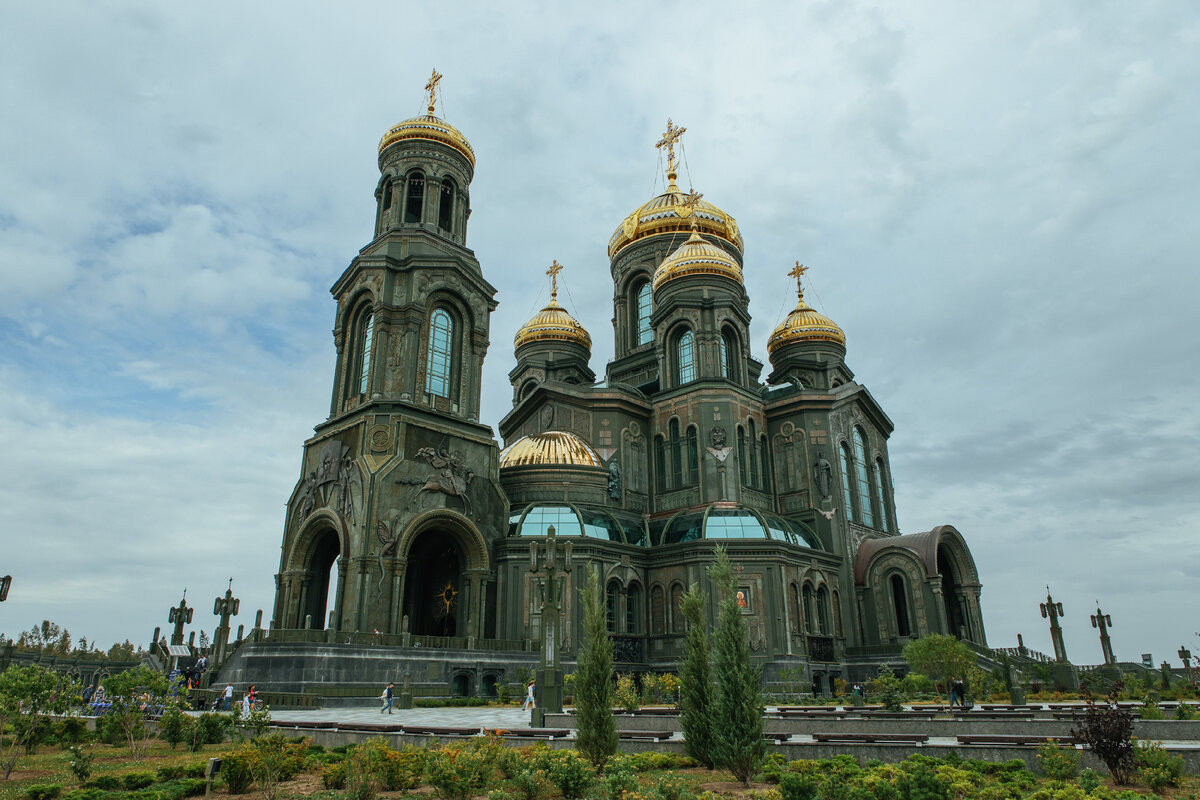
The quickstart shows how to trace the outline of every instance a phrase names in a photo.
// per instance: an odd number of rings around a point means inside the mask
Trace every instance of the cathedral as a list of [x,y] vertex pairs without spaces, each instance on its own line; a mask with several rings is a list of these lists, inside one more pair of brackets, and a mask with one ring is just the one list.
[[[752,654],[770,679],[799,668],[818,691],[828,691],[835,677],[859,681],[896,656],[907,640],[936,631],[985,646],[978,573],[964,537],[951,525],[903,535],[897,528],[887,445],[893,422],[846,364],[847,335],[804,300],[802,265],[795,264],[796,306],[766,339],[770,367],[755,359],[743,270],[743,235],[732,214],[678,185],[676,147],[683,130],[669,122],[658,146],[666,158],[666,189],[618,221],[607,246],[612,282],[615,352],[602,377],[591,370],[591,336],[557,301],[560,265],[550,265],[550,301],[514,334],[511,410],[499,424],[503,448],[480,418],[482,371],[496,291],[467,244],[475,154],[466,136],[436,114],[437,72],[428,84],[428,113],[394,125],[379,142],[374,235],[334,284],[336,363],[329,416],[305,444],[300,478],[288,502],[271,627],[250,650],[314,643],[350,648],[370,646],[394,659],[438,656],[419,677],[465,694],[489,693],[497,683],[519,681],[538,660],[544,634],[552,633],[566,672],[571,670],[583,624],[579,592],[590,570],[599,570],[619,672],[675,671],[685,638],[679,600],[692,583],[704,584],[715,546],[724,545],[733,561]],[[552,566],[543,555],[551,526],[559,554]],[[545,613],[548,580],[562,611]]]

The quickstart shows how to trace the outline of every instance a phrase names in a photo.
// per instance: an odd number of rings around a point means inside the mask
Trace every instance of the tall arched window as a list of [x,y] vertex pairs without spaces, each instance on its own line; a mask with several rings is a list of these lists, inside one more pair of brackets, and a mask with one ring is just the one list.
[[355,384],[359,395],[366,394],[369,383],[373,337],[373,313],[368,310],[360,316],[356,338],[355,371]]
[[844,442],[840,447],[841,456],[843,497],[846,517],[857,521],[858,517],[852,502],[851,485],[853,478],[850,453],[848,446]]
[[426,391],[432,395],[449,398],[450,394],[452,363],[453,322],[446,309],[438,308],[431,314],[427,364]]
[[389,178],[385,184],[382,202],[382,208],[385,212],[391,207],[393,200],[393,184],[391,179]]
[[677,583],[671,587],[671,615],[672,619],[671,628],[674,633],[681,633],[685,631],[685,620],[682,608],[683,596],[684,593],[681,585]]
[[656,490],[661,493],[666,491],[667,486],[666,473],[666,448],[664,438],[660,435],[655,437],[655,472]]
[[911,630],[909,618],[906,587],[903,578],[898,574],[893,574],[890,579],[894,607],[896,618],[896,624],[897,636],[906,637],[911,635]]
[[737,364],[738,347],[736,338],[733,332],[727,328],[722,333],[720,340],[721,362],[721,370],[722,376],[730,380],[737,380],[738,369]]
[[438,227],[446,232],[450,232],[452,227],[454,195],[454,182],[448,178],[441,182],[439,201]]
[[720,372],[723,377],[729,377],[729,361],[728,346],[726,338],[722,336],[719,341],[719,350]]
[[626,606],[625,632],[631,634],[641,632],[641,602],[642,594],[640,584],[632,584],[627,588]]
[[606,623],[608,632],[612,633],[616,632],[619,593],[620,587],[616,580],[608,582],[606,593]]
[[744,429],[739,425],[737,429],[738,464],[739,470],[739,478],[742,485],[747,485],[747,462],[748,456],[746,442],[746,437]]
[[877,459],[873,466],[873,480],[875,492],[875,496],[880,520],[880,527],[885,531],[890,531],[890,519],[884,487],[883,478],[883,464],[881,459]]
[[699,459],[698,454],[698,435],[696,426],[693,425],[688,428],[686,437],[687,455],[687,484],[692,485],[697,484],[699,475],[698,464]]
[[853,431],[854,453],[859,505],[861,520],[865,525],[873,527],[874,523],[874,518],[871,501],[871,491],[869,483],[868,468],[865,445],[865,438],[861,429],[856,427]]
[[666,613],[665,602],[665,593],[661,585],[655,585],[651,590],[650,615],[651,613],[651,634],[659,635],[666,633],[666,628],[665,617]]
[[803,616],[806,632],[811,635],[818,633],[813,614],[813,594],[811,584],[806,582],[803,587],[802,593],[803,611]]
[[669,424],[671,470],[670,475],[670,487],[679,488],[683,481],[683,468],[682,445],[678,418],[672,418]]
[[793,633],[800,633],[803,627],[800,615],[799,590],[795,583],[791,583],[788,591],[789,611],[791,619],[791,628]]
[[636,310],[637,346],[649,343],[654,339],[650,321],[652,309],[652,286],[650,282],[645,282],[636,292]]
[[422,221],[425,181],[424,175],[419,172],[412,172],[407,179],[406,204],[404,218],[405,223],[418,223]]
[[[759,463],[756,453],[750,451],[749,456],[750,480],[750,485],[756,488],[761,488],[760,480]],[[749,422],[749,447],[752,451],[756,448],[757,442],[757,438],[755,421],[752,418]]]
[[827,587],[821,585],[816,594],[817,618],[817,624],[822,635],[830,635],[831,631],[829,612],[829,597]]
[[681,385],[692,382],[696,379],[694,336],[689,329],[679,337],[677,349],[678,365],[678,384]]
[[762,478],[762,488],[768,491],[771,489],[770,482],[771,472],[769,468],[769,459],[766,436],[761,436],[759,442],[759,455],[760,467]]

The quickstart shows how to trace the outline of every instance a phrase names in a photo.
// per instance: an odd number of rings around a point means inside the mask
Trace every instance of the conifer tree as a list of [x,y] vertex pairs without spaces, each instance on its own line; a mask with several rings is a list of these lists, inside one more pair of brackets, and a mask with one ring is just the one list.
[[714,705],[709,632],[705,611],[708,596],[694,582],[687,593],[683,595],[680,609],[687,623],[687,634],[684,659],[680,668],[680,690],[681,722],[685,739],[685,751],[690,756],[711,769],[714,765],[713,752]]
[[731,564],[724,547],[717,546],[715,563],[709,568],[709,575],[716,589],[719,602],[718,621],[714,636],[715,696],[715,718],[720,723],[713,725],[714,759],[717,765],[728,770],[748,788],[766,752],[766,743],[763,737],[763,710],[760,669],[751,664],[745,623],[736,596],[736,589]]
[[584,615],[584,639],[578,659],[575,677],[575,701],[577,733],[576,748],[597,767],[601,767],[616,750],[618,739],[615,722],[612,715],[613,643],[607,629],[604,601],[597,571],[589,567],[587,586],[581,590]]

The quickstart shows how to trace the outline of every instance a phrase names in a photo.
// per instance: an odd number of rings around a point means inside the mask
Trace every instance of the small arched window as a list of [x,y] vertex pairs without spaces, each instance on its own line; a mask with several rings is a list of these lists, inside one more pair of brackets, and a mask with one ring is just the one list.
[[620,589],[619,585],[615,580],[608,583],[606,593],[606,622],[608,633],[616,633],[616,628],[619,593]]
[[452,217],[454,198],[454,182],[448,178],[441,182],[439,201],[438,227],[447,233],[451,232],[452,224]]
[[[750,480],[750,485],[756,488],[760,488],[760,480],[759,463],[755,453],[751,452],[749,456]],[[752,418],[749,422],[749,446],[752,450],[756,449],[757,442],[756,427],[755,422]]]
[[384,211],[390,209],[393,199],[393,184],[391,179],[389,178],[385,184],[382,202],[382,207]]
[[849,448],[844,442],[840,447],[842,472],[842,478],[843,498],[846,517],[849,519],[859,520],[852,502],[851,483],[853,479],[853,474],[851,470],[851,460]]
[[666,491],[666,450],[664,438],[660,435],[655,437],[655,474],[656,490],[661,493]]
[[744,429],[739,425],[737,428],[737,439],[738,457],[739,479],[742,485],[747,485],[747,462],[748,456],[747,452],[746,437]]
[[696,379],[694,336],[689,329],[679,337],[677,349],[678,365],[678,384],[683,385],[691,382]]
[[626,607],[625,632],[631,634],[641,632],[641,612],[642,594],[640,585],[636,584],[632,584],[627,588]]
[[684,590],[681,585],[677,583],[672,586],[671,593],[671,599],[672,631],[676,633],[681,633],[685,631],[685,620],[682,608]]
[[636,341],[638,346],[650,343],[653,339],[653,333],[650,322],[652,310],[652,284],[647,281],[640,286],[636,293],[636,320],[637,336]]
[[687,429],[687,481],[690,486],[698,483],[699,471],[698,464],[699,460],[698,453],[698,434],[696,426],[692,425]]
[[412,172],[407,179],[406,201],[404,217],[405,223],[415,224],[422,222],[425,182],[425,176],[420,172]]
[[427,363],[426,390],[429,394],[446,398],[450,397],[452,362],[453,320],[445,309],[439,308],[434,310],[430,318],[430,328]]
[[357,394],[361,395],[366,394],[369,383],[373,337],[373,314],[369,309],[360,318],[356,342],[356,378]]
[[893,574],[890,579],[896,622],[897,636],[906,637],[911,635],[907,598],[907,593],[904,580],[899,574]]
[[670,486],[677,489],[682,485],[683,471],[682,444],[680,436],[680,427],[678,418],[672,418],[669,424],[669,442],[671,466],[670,475]]
[[873,480],[875,497],[880,519],[880,527],[885,531],[890,531],[889,516],[883,480],[883,467],[882,460],[877,459],[873,466]]
[[868,474],[869,467],[866,456],[865,438],[861,429],[856,427],[853,432],[855,471],[856,470],[859,507],[861,520],[865,525],[873,527],[874,523],[874,518],[871,501],[871,492]]

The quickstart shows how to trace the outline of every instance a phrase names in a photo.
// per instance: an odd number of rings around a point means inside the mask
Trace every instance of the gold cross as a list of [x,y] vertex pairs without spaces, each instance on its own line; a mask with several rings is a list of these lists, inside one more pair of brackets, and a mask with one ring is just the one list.
[[808,271],[808,268],[800,264],[797,260],[795,266],[787,275],[794,277],[797,282],[798,297],[802,300],[803,298],[803,294],[801,280],[802,276]]
[[686,132],[686,128],[680,127],[676,127],[669,117],[667,124],[667,128],[663,135],[663,137],[655,146],[660,149],[666,147],[668,151],[668,172],[672,178],[675,171],[675,152],[674,147],[676,142],[681,138],[682,134]]
[[552,263],[552,266],[545,273],[550,276],[552,281],[552,300],[556,300],[557,290],[557,274],[562,271],[563,266],[558,264],[555,258]]
[[434,68],[429,81],[424,88],[428,95],[428,113],[433,116],[435,109],[435,97],[438,84],[443,76],[437,72],[436,68]]
[[691,219],[691,229],[696,232],[699,228],[695,214],[695,210],[703,194],[695,192],[694,189],[684,195],[684,198],[680,205],[689,209],[688,215]]

